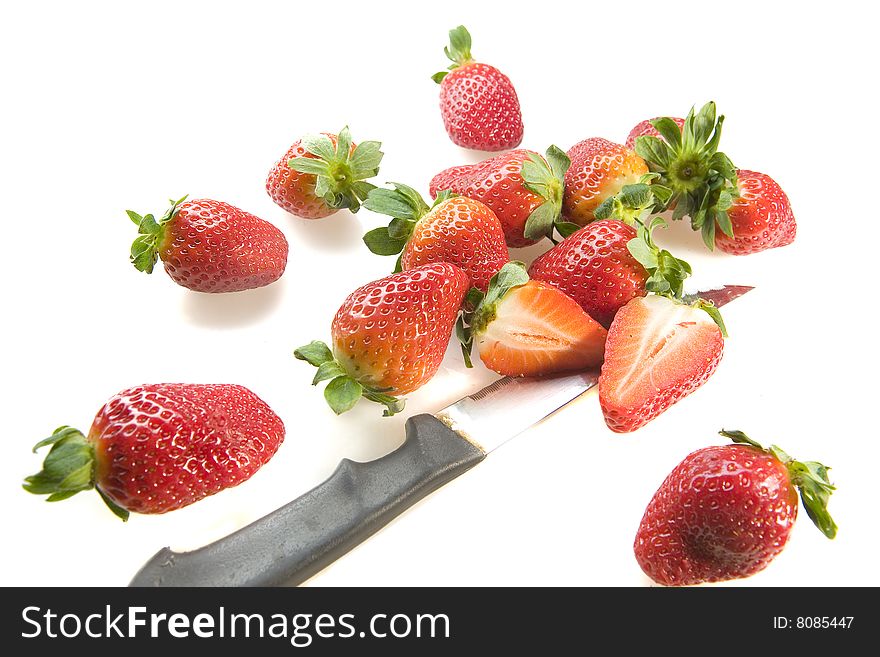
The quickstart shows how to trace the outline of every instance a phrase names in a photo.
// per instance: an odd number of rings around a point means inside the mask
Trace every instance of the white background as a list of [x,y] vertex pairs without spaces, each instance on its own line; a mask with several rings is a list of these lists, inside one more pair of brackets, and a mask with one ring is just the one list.
[[[379,181],[403,181],[427,192],[429,177],[445,167],[482,158],[452,145],[444,133],[431,74],[447,65],[442,52],[448,29],[464,22],[473,34],[475,56],[506,71],[518,90],[525,122],[524,147],[540,150],[598,135],[622,142],[635,122],[714,99],[727,118],[722,146],[736,164],[770,173],[788,192],[800,227],[795,245],[746,257],[709,254],[683,223],[658,237],[695,267],[694,285],[754,284],[757,290],[724,311],[731,336],[719,371],[704,387],[642,430],[627,436],[607,431],[593,393],[491,454],[485,462],[420,504],[310,582],[321,585],[649,585],[633,558],[632,543],[643,509],[667,472],[692,450],[719,442],[718,428],[739,428],[800,458],[824,461],[839,487],[829,506],[841,529],[835,542],[826,540],[802,513],[786,550],[763,572],[737,585],[876,585],[876,406],[873,242],[876,192],[875,41],[867,4],[743,2],[731,5],[705,3],[470,3],[458,14],[451,3],[97,3],[18,3],[6,6],[0,26],[2,58],[2,395],[3,585],[123,585],[158,548],[195,549],[258,518],[325,479],[343,456],[363,461],[383,455],[402,442],[404,415],[388,420],[366,402],[337,419],[309,383],[313,370],[292,357],[294,347],[328,335],[331,316],[350,290],[391,270],[393,261],[368,254],[359,237],[384,221],[366,211],[308,223],[283,212],[264,193],[265,174],[291,143],[304,133],[352,128],[356,140],[380,139],[386,154]],[[246,484],[165,516],[134,516],[123,525],[89,492],[55,505],[21,491],[20,484],[42,461],[28,449],[62,423],[86,430],[105,399],[131,384],[167,381],[241,383],[265,399],[286,421],[288,436],[274,459]],[[163,212],[166,199],[186,194],[228,201],[276,224],[291,242],[289,268],[279,284],[235,295],[202,295],[178,287],[159,269],[148,277],[127,262],[134,230],[123,210]],[[435,379],[408,399],[408,413],[436,410],[495,378],[480,366],[467,372],[453,347]],[[515,254],[529,260],[541,251],[533,248]]]

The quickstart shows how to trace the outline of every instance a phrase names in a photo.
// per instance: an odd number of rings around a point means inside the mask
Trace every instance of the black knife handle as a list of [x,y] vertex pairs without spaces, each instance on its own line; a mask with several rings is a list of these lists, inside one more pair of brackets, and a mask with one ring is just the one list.
[[344,459],[330,477],[314,489],[264,517],[228,536],[192,552],[176,553],[167,548],[160,550],[135,576],[129,586],[274,586],[299,584],[321,570],[374,533],[417,501],[480,462],[486,456],[483,451],[458,435],[432,415],[423,414],[409,418],[405,424],[406,440],[398,449],[378,459],[362,463]]

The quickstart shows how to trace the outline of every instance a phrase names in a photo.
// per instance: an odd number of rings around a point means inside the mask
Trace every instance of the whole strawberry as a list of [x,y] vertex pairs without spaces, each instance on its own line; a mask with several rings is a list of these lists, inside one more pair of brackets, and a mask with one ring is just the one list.
[[[661,137],[661,135],[651,122],[660,120],[661,116],[656,118],[643,120],[639,123],[631,130],[626,139],[625,146],[630,149],[635,149],[636,139],[641,136],[646,136]],[[669,117],[671,121],[675,123],[680,129],[684,126],[685,119],[676,117]]]
[[523,135],[523,124],[518,97],[512,84],[508,77],[492,66],[474,61],[471,55],[471,36],[463,25],[449,31],[450,45],[443,50],[452,62],[448,71],[439,72],[431,78],[440,85],[440,110],[446,130],[453,143],[466,148],[488,151],[496,151],[514,148],[521,142]]
[[271,224],[230,204],[208,199],[185,201],[186,197],[172,203],[171,208],[157,221],[151,213],[143,216],[129,210],[127,215],[138,227],[139,235],[131,246],[131,261],[137,270],[150,274],[157,260],[161,259],[168,275],[181,286],[200,292],[233,292],[265,286],[277,280],[285,270],[288,254],[288,243],[281,231]]
[[275,203],[289,212],[305,219],[317,219],[326,217],[344,208],[356,213],[361,203],[373,187],[367,180],[377,175],[383,154],[380,150],[381,142],[367,141],[356,145],[352,143],[349,129],[346,125],[338,134],[327,133],[306,136],[295,142],[270,170],[266,184],[266,191]]
[[629,242],[637,237],[636,229],[616,219],[607,219],[596,221],[577,231],[536,259],[529,268],[529,274],[533,279],[543,281],[559,289],[574,300],[594,319],[606,327],[610,326],[616,312],[632,299],[646,294],[645,283],[650,275],[628,249]]
[[467,298],[474,310],[465,312],[456,331],[461,342],[466,365],[471,366],[470,352],[475,343],[484,366],[496,372],[508,376],[542,376],[571,371],[581,371],[596,367],[601,363],[607,331],[580,309],[576,302],[557,289],[543,282],[530,280],[523,263],[514,261],[505,265],[492,280],[485,296],[472,289]]
[[332,352],[324,342],[316,341],[295,350],[295,357],[318,368],[312,385],[329,379],[324,395],[333,412],[340,414],[351,409],[361,397],[385,405],[384,415],[389,416],[401,411],[405,404],[395,396],[409,393],[425,384],[438,370],[453,330],[460,306],[468,289],[468,277],[460,268],[447,263],[425,265],[371,282],[352,292],[337,311],[331,326]]
[[631,149],[601,138],[589,138],[574,145],[567,153],[571,163],[565,175],[565,188],[563,200],[563,215],[567,221],[582,226],[596,219],[594,212],[607,199],[616,195],[624,185],[638,183],[643,175],[648,173],[648,167],[644,160]]
[[779,185],[771,178],[765,174],[739,169],[737,173],[737,181],[738,193],[727,213],[731,225],[733,236],[729,236],[722,231],[715,231],[715,245],[723,251],[736,255],[743,255],[787,245],[793,242],[796,236],[797,228],[795,218],[788,198]]
[[818,462],[797,462],[775,445],[766,449],[739,431],[720,431],[737,444],[704,448],[690,454],[669,474],[649,503],[635,538],[634,551],[640,567],[655,582],[669,586],[682,586],[748,577],[764,569],[785,547],[797,517],[799,489],[808,516],[828,538],[835,538],[837,528],[826,508],[833,486],[829,480],[826,467]]
[[169,384],[149,384],[123,390],[110,399],[98,412],[87,435],[67,426],[60,427],[48,438],[38,443],[33,450],[52,445],[41,472],[25,479],[24,489],[35,494],[48,495],[48,501],[58,501],[94,487],[112,511],[125,521],[131,512],[147,514],[163,513],[183,507],[247,480],[274,455],[286,435],[283,423],[267,404],[246,388],[237,385]]
[[565,172],[570,164],[567,155],[556,146],[549,146],[545,158],[533,151],[520,149],[492,157],[476,164],[451,167],[437,174],[430,182],[430,194],[434,198],[444,189],[482,202],[493,210],[501,223],[507,245],[511,247],[524,247],[535,243],[546,236],[551,236],[555,225],[563,233],[566,227],[560,225]]
[[393,183],[393,189],[377,188],[371,192],[364,206],[369,210],[394,217],[389,225],[369,231],[363,238],[371,252],[381,255],[394,255],[401,252],[398,270],[406,270],[432,263],[447,262],[461,268],[470,279],[470,286],[485,291],[491,278],[509,259],[500,223],[490,208],[478,201],[443,192],[430,209],[416,190],[403,184]]

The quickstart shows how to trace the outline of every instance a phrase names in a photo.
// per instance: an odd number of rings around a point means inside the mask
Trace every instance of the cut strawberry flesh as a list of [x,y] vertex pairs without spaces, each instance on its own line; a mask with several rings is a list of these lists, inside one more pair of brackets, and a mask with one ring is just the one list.
[[715,370],[723,353],[723,339],[720,329],[705,311],[658,296],[634,299],[619,311],[609,331],[605,361],[599,383],[600,401],[607,424],[613,431],[626,432],[639,428],[700,386]]
[[479,354],[485,365],[496,372],[510,376],[537,376],[566,371],[576,371],[597,367],[602,361],[607,331],[583,311],[577,303],[559,290],[538,281],[530,282],[509,292],[497,303],[495,317],[476,337]]

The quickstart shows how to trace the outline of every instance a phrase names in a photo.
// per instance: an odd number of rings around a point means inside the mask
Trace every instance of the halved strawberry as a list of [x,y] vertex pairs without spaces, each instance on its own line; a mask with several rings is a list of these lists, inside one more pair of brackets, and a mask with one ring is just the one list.
[[619,310],[609,330],[604,362],[598,384],[600,402],[607,425],[615,432],[631,432],[643,426],[703,384],[716,369],[722,356],[724,342],[722,328],[708,310],[717,315],[717,310],[699,305],[690,306],[664,296],[636,297]]
[[462,341],[466,362],[470,365],[469,356],[472,344],[476,343],[481,360],[490,369],[506,376],[538,376],[567,371],[585,370],[599,365],[602,359],[607,332],[572,299],[557,289],[543,282],[530,280],[523,264],[515,261],[506,264],[492,280],[485,296],[476,303],[480,296],[472,289],[469,299],[477,308],[459,321],[459,337]]

